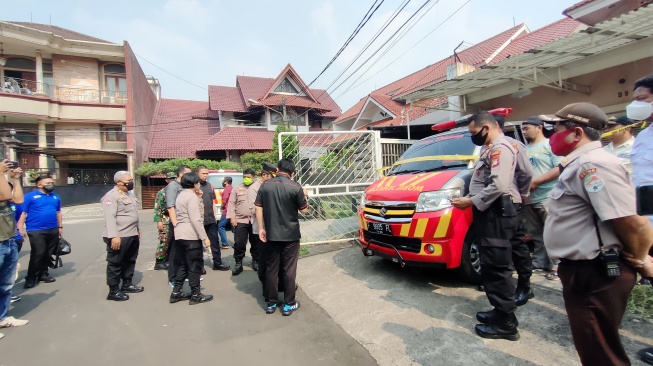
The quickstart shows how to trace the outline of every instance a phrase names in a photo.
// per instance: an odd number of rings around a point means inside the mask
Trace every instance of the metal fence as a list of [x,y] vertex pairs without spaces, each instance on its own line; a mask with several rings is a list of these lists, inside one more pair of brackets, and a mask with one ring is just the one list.
[[113,178],[116,170],[106,169],[29,169],[25,171],[24,186],[35,186],[34,179],[39,176],[50,176],[54,181],[56,186],[78,186],[82,185],[86,186],[91,185],[113,185],[114,183]]
[[81,102],[107,104],[118,104],[122,105],[127,103],[127,92],[102,90],[96,89],[49,85],[48,83],[40,83],[35,81],[9,77],[5,77],[0,85],[0,92],[25,95],[46,96],[53,100],[68,102]]
[[279,134],[280,158],[291,158],[297,166],[296,180],[309,192],[309,209],[307,213],[300,216],[301,220],[300,224],[303,244],[312,244],[339,241],[347,241],[355,238],[358,226],[356,211],[362,192],[379,177],[378,169],[382,167],[381,148],[379,141],[379,132],[373,131],[335,133],[331,132],[285,132]]

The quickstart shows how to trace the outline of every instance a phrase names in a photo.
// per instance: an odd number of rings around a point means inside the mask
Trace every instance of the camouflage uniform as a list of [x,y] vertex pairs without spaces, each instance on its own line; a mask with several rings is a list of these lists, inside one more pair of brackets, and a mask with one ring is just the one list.
[[167,257],[169,235],[170,233],[169,227],[170,219],[166,208],[166,204],[165,187],[157,193],[154,204],[154,223],[163,222],[163,230],[159,230],[159,243],[156,250],[155,257],[158,261],[165,261]]

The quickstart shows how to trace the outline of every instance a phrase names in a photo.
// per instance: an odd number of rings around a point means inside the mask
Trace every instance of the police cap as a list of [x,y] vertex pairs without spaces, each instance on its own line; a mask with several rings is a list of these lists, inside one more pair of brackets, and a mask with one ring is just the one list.
[[277,174],[277,168],[275,165],[266,162],[262,164],[262,172],[273,173]]
[[539,118],[548,123],[554,124],[559,121],[570,121],[581,125],[585,125],[602,131],[606,126],[608,118],[606,114],[597,106],[593,104],[584,102],[580,102],[567,105],[553,115],[540,115]]

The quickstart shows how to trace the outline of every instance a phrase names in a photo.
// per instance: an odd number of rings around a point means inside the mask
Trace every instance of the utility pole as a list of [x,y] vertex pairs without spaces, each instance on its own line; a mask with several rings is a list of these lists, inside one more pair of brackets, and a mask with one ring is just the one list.
[[283,119],[283,123],[285,127],[289,127],[287,121],[286,106],[285,101],[285,97],[282,97],[282,103]]

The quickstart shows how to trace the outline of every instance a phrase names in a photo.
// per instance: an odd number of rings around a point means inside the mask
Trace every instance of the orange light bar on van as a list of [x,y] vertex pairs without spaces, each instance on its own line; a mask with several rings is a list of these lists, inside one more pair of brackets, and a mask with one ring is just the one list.
[[[442,131],[451,129],[459,127],[463,127],[469,124],[473,115],[474,114],[468,114],[453,120],[436,124],[432,126],[432,130],[437,131]],[[498,108],[486,111],[491,114],[496,114],[500,115],[504,117],[512,113],[513,109],[511,108]]]

